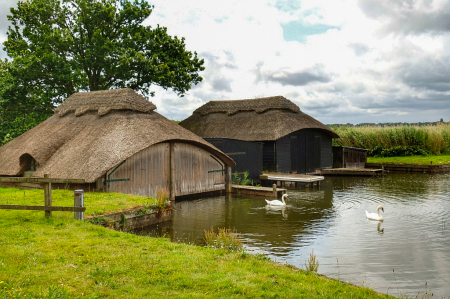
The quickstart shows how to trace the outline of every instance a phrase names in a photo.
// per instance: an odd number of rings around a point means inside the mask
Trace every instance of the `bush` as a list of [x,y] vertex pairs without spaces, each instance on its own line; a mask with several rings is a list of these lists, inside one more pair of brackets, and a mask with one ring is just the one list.
[[369,150],[368,151],[368,156],[373,157],[388,157],[409,156],[420,155],[425,156],[430,155],[430,152],[421,148],[417,146],[396,146],[391,148],[385,149],[379,146],[375,146],[375,147]]

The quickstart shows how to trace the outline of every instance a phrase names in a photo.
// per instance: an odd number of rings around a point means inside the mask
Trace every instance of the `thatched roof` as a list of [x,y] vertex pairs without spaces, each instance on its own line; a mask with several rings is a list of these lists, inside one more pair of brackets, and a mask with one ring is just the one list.
[[[34,176],[41,177],[47,173],[56,178],[64,178],[83,179],[87,182],[93,182],[122,161],[136,153],[156,143],[172,140],[192,143],[209,151],[217,156],[227,165],[234,166],[234,161],[219,150],[196,135],[152,110],[157,107],[131,90],[120,90],[102,91],[74,94],[55,110],[55,114],[44,122],[8,143],[0,148],[0,175],[14,176],[20,175],[25,171],[24,158],[27,154],[32,156],[40,165]],[[78,109],[84,113],[77,113]],[[109,109],[109,113],[102,113]],[[111,101],[110,107],[106,104]]]
[[155,110],[156,106],[152,102],[145,100],[145,98],[129,88],[122,89],[110,90],[106,92],[104,91],[82,92],[76,93],[70,96],[59,106],[55,110],[61,117],[72,111],[75,111],[75,115],[79,116],[89,111],[97,111],[100,116],[104,115],[113,110],[133,110],[143,112],[149,112]]
[[226,138],[247,141],[274,141],[293,132],[303,129],[318,129],[325,132],[334,138],[340,138],[337,134],[329,128],[317,120],[301,111],[298,106],[289,100],[281,96],[264,98],[228,101],[211,101],[194,111],[193,115],[181,122],[180,125],[187,129],[204,138]]

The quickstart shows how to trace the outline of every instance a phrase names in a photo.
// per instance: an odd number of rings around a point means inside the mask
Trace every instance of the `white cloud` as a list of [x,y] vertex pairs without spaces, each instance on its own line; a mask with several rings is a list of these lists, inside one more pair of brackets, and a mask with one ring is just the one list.
[[[167,27],[169,34],[185,38],[187,49],[198,53],[205,61],[206,70],[201,74],[204,80],[188,92],[184,98],[180,98],[172,92],[155,87],[156,97],[151,99],[158,107],[158,111],[169,118],[180,120],[186,118],[198,107],[210,100],[228,100],[280,95],[285,96],[300,106],[303,111],[325,123],[394,122],[450,120],[450,51],[449,0],[304,0],[300,1],[286,0],[213,1],[201,0],[155,0],[150,2],[155,5],[154,11],[147,23],[153,26],[159,25]],[[288,34],[295,37],[288,42],[284,39]]]

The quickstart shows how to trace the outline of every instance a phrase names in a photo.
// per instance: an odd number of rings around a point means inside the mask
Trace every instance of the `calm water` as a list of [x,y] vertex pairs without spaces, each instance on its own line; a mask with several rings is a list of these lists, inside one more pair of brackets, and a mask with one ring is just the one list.
[[[173,221],[157,226],[150,227],[139,233],[171,237],[172,241],[203,244],[204,230],[221,227],[232,228],[242,235],[248,252],[266,254],[278,262],[291,264],[301,268],[313,250],[320,264],[319,273],[358,285],[367,286],[379,292],[400,296],[424,296],[425,292],[433,293],[435,297],[450,297],[450,174],[433,175],[389,174],[382,178],[345,177],[326,178],[319,190],[289,190],[286,208],[269,209],[261,197],[218,197],[175,203]],[[384,222],[366,220],[365,209],[374,212],[379,204],[384,205]]]

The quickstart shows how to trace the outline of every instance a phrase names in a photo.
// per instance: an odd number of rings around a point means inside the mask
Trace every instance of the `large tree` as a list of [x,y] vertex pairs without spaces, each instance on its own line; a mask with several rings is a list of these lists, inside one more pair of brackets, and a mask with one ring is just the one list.
[[0,122],[10,119],[16,119],[16,115],[35,113],[49,115],[55,106],[72,93],[80,91],[89,91],[129,87],[147,96],[153,96],[154,92],[149,89],[152,84],[172,90],[182,97],[194,85],[202,80],[199,72],[203,70],[203,59],[198,59],[197,54],[186,50],[184,39],[170,36],[165,27],[157,27],[144,26],[143,23],[151,14],[153,7],[144,0],[30,0],[18,2],[17,8],[11,8],[11,13],[8,17],[12,24],[7,31],[8,38],[3,47],[10,59],[1,62],[0,69],[3,75],[0,79]]

